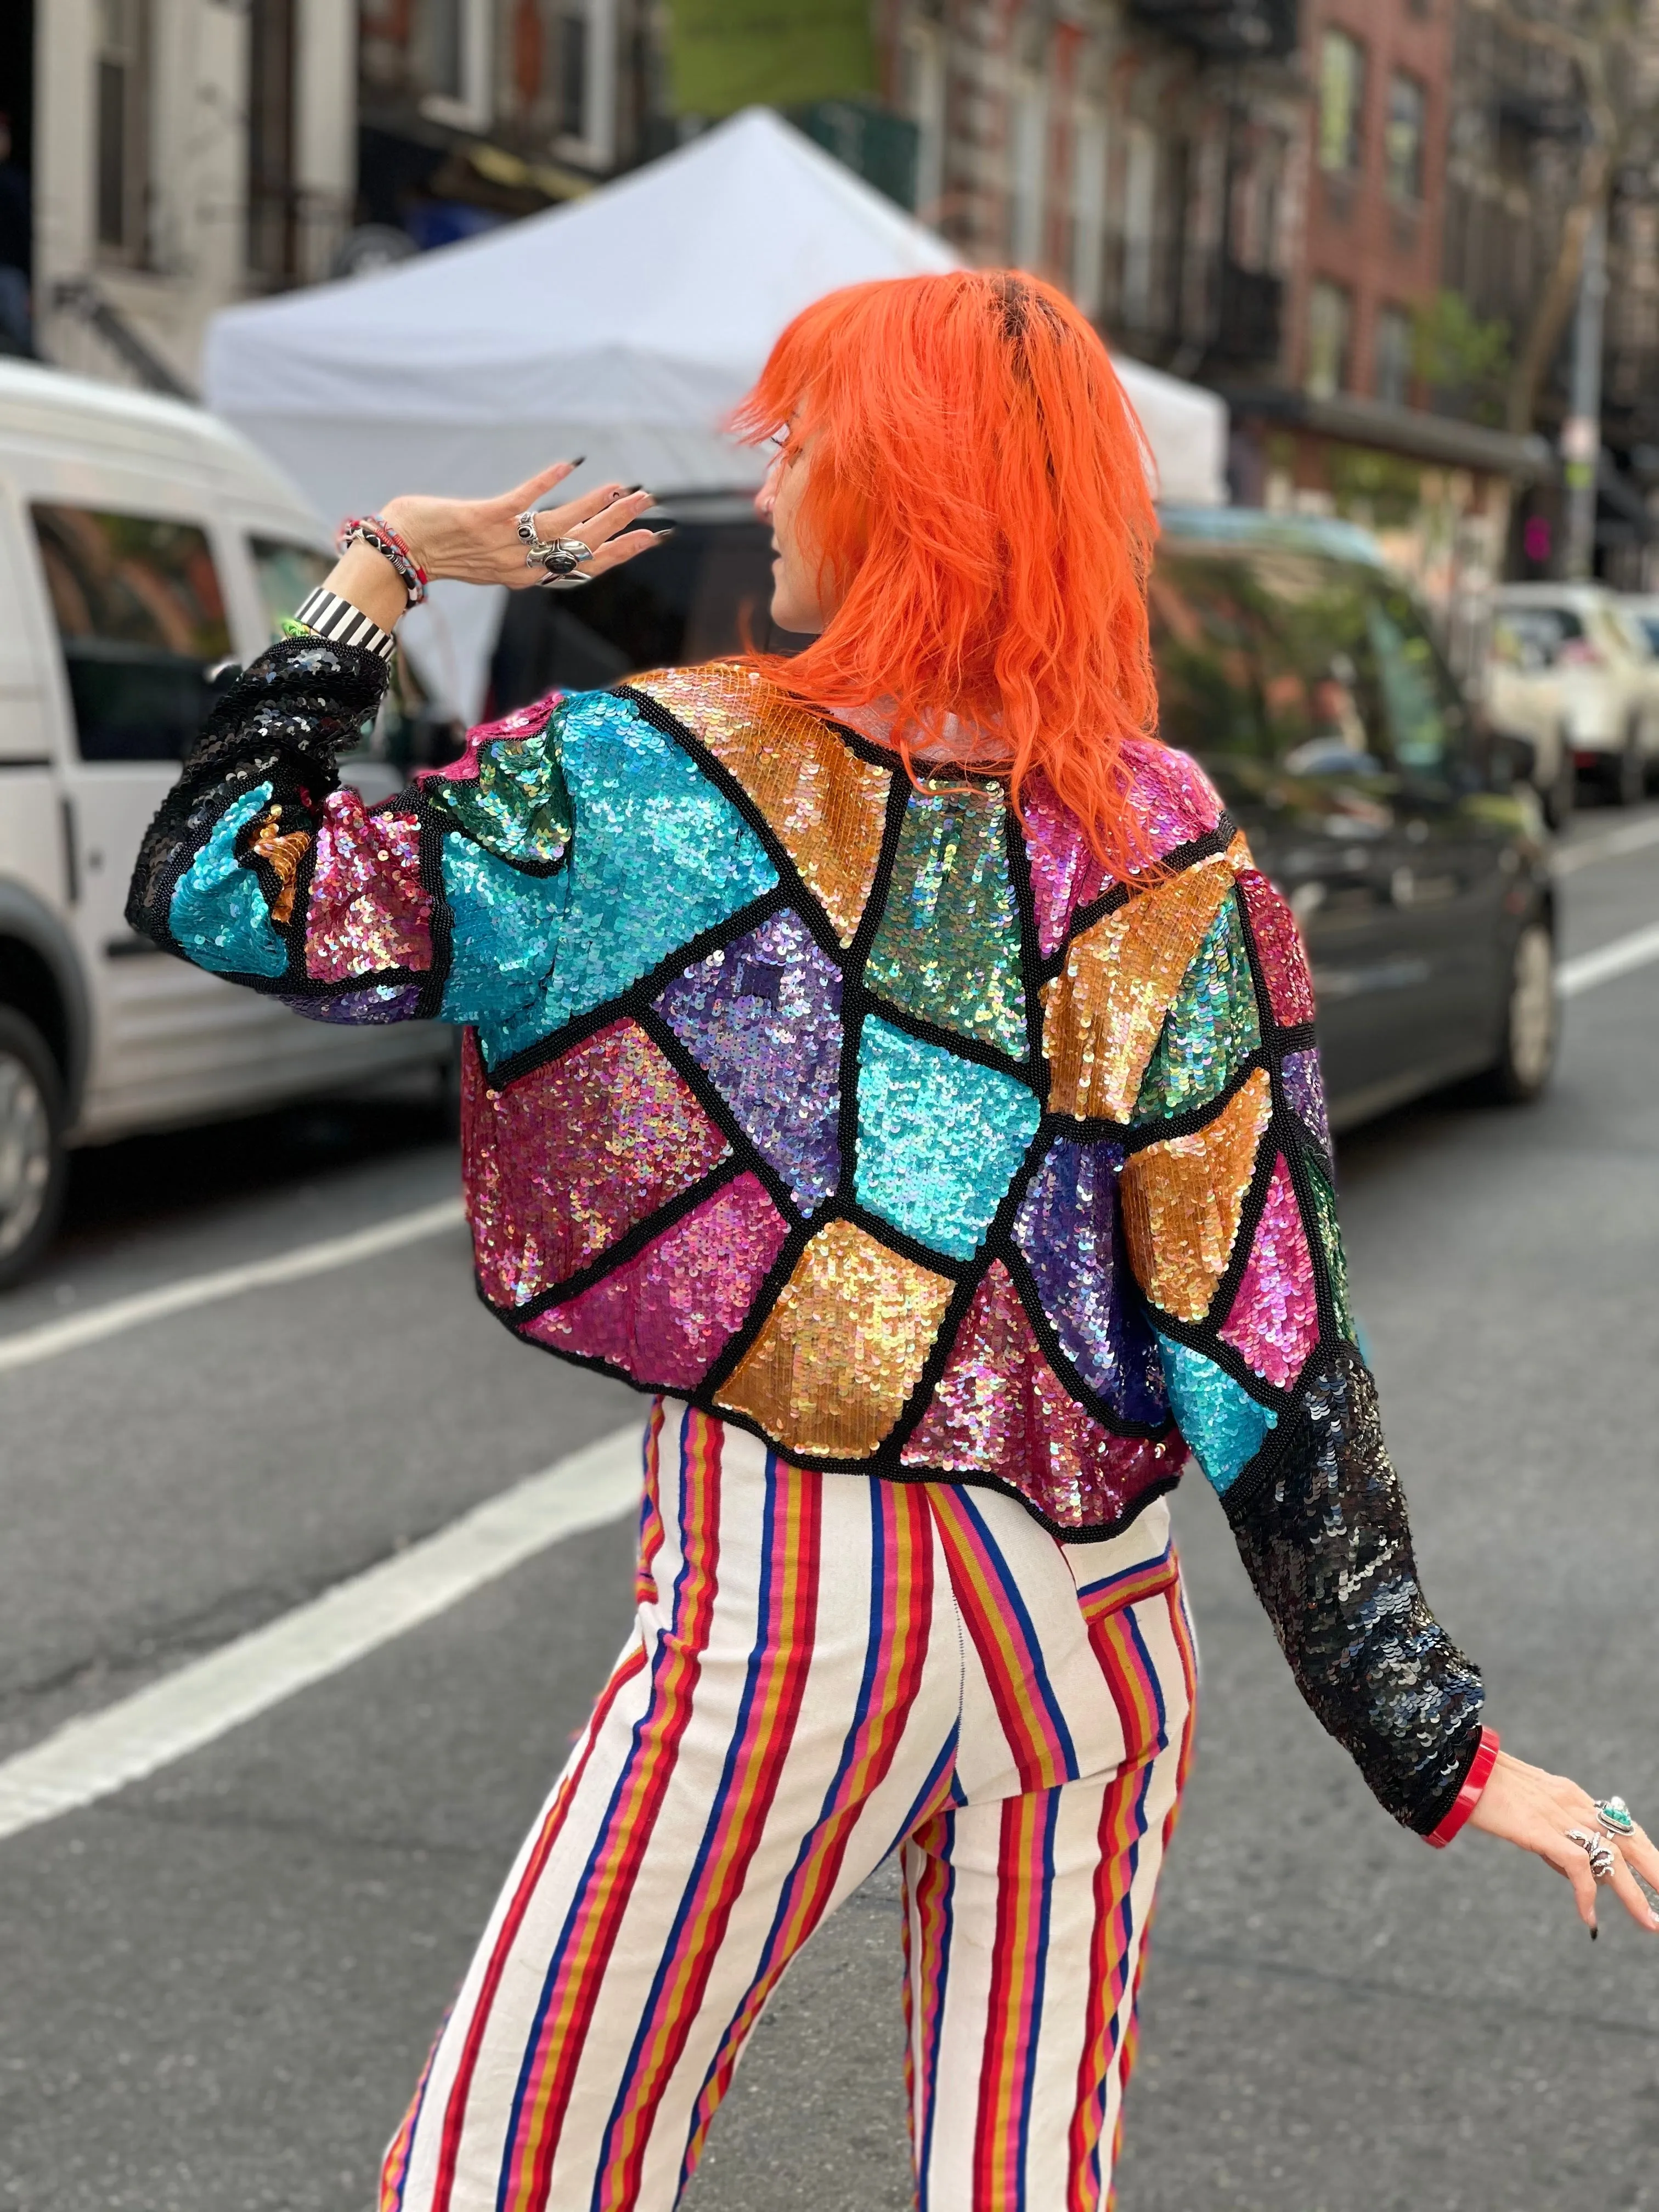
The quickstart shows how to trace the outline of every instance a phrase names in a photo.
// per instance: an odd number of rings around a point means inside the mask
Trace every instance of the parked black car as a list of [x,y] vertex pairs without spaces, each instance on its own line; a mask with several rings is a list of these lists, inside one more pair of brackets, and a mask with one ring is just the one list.
[[[1232,509],[1166,511],[1150,592],[1164,738],[1200,758],[1301,922],[1313,962],[1321,1040],[1334,1121],[1348,1126],[1415,1095],[1473,1076],[1511,1101],[1534,1097],[1549,1078],[1556,1037],[1553,894],[1544,823],[1512,742],[1494,736],[1457,686],[1411,597],[1385,568],[1366,533],[1343,525]],[[644,666],[695,661],[738,647],[744,633],[771,650],[790,646],[768,621],[769,536],[743,495],[711,494],[664,503],[678,530],[660,552],[573,594],[517,594],[510,602],[492,673],[500,711],[551,689],[600,686]]]

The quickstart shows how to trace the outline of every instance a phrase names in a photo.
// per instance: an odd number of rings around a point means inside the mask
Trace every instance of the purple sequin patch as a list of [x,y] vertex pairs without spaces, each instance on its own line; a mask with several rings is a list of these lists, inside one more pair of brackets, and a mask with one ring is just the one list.
[[627,1262],[572,1300],[542,1315],[525,1331],[529,1337],[558,1350],[602,1359],[629,1376],[669,1390],[693,1390],[743,1321],[785,1240],[787,1225],[755,1176],[744,1175],[711,1196]]
[[332,793],[325,802],[310,886],[306,924],[307,974],[319,981],[347,981],[386,969],[427,969],[433,962],[429,926],[432,901],[421,879],[418,826],[412,817],[394,812],[366,813],[356,791],[346,787]]
[[710,1171],[729,1154],[727,1140],[702,1109],[684,1079],[635,1023],[616,1022],[497,1093],[488,1087],[476,1051],[466,1054],[463,1098],[463,1165],[480,1286],[496,1305],[520,1305],[563,1281]]
[[1124,1158],[1121,1146],[1108,1144],[1085,1146],[1062,1139],[1054,1143],[1029,1188],[1016,1220],[1015,1235],[1060,1346],[1086,1382],[1121,1419],[1150,1425],[1162,1422],[1169,1414],[1156,1343],[1133,1286],[1118,1218],[1117,1172]]
[[1033,896],[1041,951],[1046,957],[1062,942],[1073,912],[1097,896],[1107,880],[1104,868],[1090,850],[1077,817],[1064,806],[1043,780],[1033,776],[1023,797],[1024,840],[1030,864]]
[[345,1025],[379,1025],[414,1018],[422,988],[419,984],[390,984],[321,998],[283,997],[282,1002],[307,1018],[325,1024]]
[[1332,1149],[1326,1098],[1317,1052],[1312,1048],[1285,1054],[1282,1064],[1285,1088],[1291,1107],[1328,1158]]
[[1238,1351],[1254,1370],[1284,1389],[1292,1388],[1318,1339],[1318,1316],[1310,1247],[1286,1164],[1282,1155],[1278,1158],[1263,1213],[1227,1324],[1221,1332],[1222,1339]]
[[1027,1498],[1053,1521],[1067,1527],[1100,1527],[1117,1521],[1148,1487],[1178,1473],[1187,1449],[1171,1428],[1157,1439],[1125,1438],[1104,1430],[1069,1395],[1045,1358],[1010,1276],[999,1261],[992,1264],[971,1304],[927,1413],[900,1455],[904,1464],[958,1474],[985,1473],[1013,1481]]
[[656,1008],[708,1075],[762,1157],[783,1178],[803,1212],[809,1212],[834,1189],[839,1175],[840,977],[798,915],[786,910],[688,969],[659,998]]

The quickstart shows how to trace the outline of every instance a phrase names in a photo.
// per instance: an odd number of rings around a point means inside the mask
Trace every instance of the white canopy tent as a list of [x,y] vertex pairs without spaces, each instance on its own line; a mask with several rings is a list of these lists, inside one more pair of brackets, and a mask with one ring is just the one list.
[[[586,455],[577,484],[617,477],[665,493],[757,483],[761,461],[722,434],[720,422],[756,375],[776,334],[799,308],[836,286],[957,266],[948,246],[768,110],[753,109],[583,200],[363,277],[239,307],[216,317],[207,337],[204,376],[209,403],[284,468],[328,518],[370,508],[406,488],[473,495],[515,483],[559,456]],[[1127,362],[1120,371],[1144,423],[1166,499],[1212,502],[1223,499],[1226,410],[1213,395]],[[477,710],[501,595],[442,586],[410,637],[425,666],[464,712]]]

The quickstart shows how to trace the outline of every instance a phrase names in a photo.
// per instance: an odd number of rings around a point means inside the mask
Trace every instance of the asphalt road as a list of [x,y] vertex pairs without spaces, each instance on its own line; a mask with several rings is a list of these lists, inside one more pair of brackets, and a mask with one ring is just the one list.
[[[368,2212],[375,2165],[512,1852],[627,1628],[631,1541],[622,1522],[558,1544],[376,1653],[116,1796],[0,1841],[0,2206],[51,2212]],[[1591,2200],[1604,2212],[1659,2206],[1659,1947],[1613,1915],[1592,1948],[1552,1876],[1477,1838],[1434,1855],[1389,1824],[1300,1705],[1212,1501],[1194,1484],[1177,1510],[1204,1661],[1200,1752],[1159,1910],[1121,2178],[1121,2212],[1517,2212]],[[1658,1813],[1656,1262],[1659,1244],[1659,963],[1574,1000],[1559,1083],[1547,1103],[1519,1114],[1436,1101],[1348,1138],[1340,1161],[1352,1269],[1431,1599],[1482,1666],[1509,1746]],[[517,1348],[472,1301],[459,1230],[301,1282],[246,1293],[0,1375],[0,1760],[292,1607],[631,1417],[631,1395]],[[68,1237],[46,1273],[0,1304],[0,1340],[46,1321],[382,1219],[453,1191],[453,1157],[425,1107],[323,1108],[194,1139],[149,1139],[80,1163]],[[764,2018],[687,2203],[696,2212],[884,2212],[907,2205],[894,1882],[884,1871],[822,1933]],[[1562,885],[1571,954],[1659,921],[1659,843],[1575,866]],[[1597,811],[1575,827],[1589,848],[1631,819]]]

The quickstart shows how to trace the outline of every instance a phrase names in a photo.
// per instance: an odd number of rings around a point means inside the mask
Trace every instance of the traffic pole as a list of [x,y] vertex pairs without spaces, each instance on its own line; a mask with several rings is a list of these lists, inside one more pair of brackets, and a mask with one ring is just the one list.
[[1594,568],[1597,471],[1601,442],[1600,418],[1603,319],[1607,287],[1605,210],[1598,207],[1586,230],[1574,326],[1570,408],[1561,430],[1560,445],[1566,491],[1565,573],[1572,580],[1589,579]]

